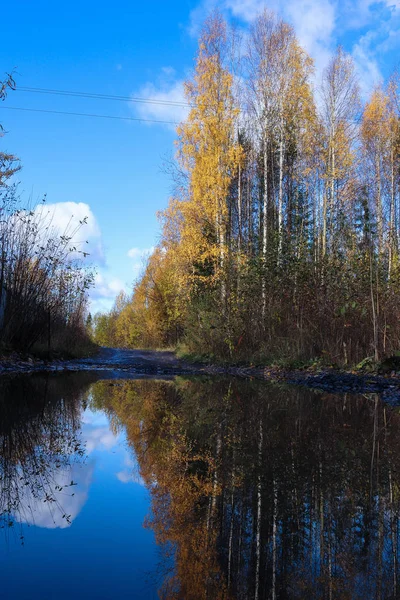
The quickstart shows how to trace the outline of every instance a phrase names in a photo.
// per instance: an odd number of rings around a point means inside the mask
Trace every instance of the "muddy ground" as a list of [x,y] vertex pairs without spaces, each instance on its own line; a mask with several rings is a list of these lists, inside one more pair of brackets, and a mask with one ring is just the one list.
[[75,371],[86,370],[107,372],[108,377],[113,374],[117,377],[173,377],[177,375],[227,375],[273,382],[301,385],[334,393],[379,393],[383,399],[393,404],[400,404],[400,377],[397,373],[390,376],[359,374],[330,370],[316,371],[299,370],[295,371],[277,368],[222,366],[187,362],[177,358],[174,352],[101,348],[98,354],[90,358],[61,361],[50,361],[36,360],[32,357],[23,359],[13,356],[0,360],[0,374],[43,371]]

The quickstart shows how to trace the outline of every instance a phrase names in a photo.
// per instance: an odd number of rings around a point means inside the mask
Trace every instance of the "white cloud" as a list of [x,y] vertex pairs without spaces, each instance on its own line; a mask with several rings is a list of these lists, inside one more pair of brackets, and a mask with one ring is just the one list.
[[154,251],[154,247],[153,246],[149,248],[143,248],[145,249],[134,247],[132,248],[128,251],[127,256],[136,260],[140,258],[141,259],[146,258]]
[[[92,464],[74,464],[70,467],[58,469],[54,478],[44,490],[42,496],[32,492],[32,490],[17,478],[13,483],[15,494],[19,501],[18,510],[13,516],[17,522],[30,524],[40,527],[49,529],[69,527],[86,502],[94,468]],[[57,502],[44,502],[46,490]],[[69,487],[71,481],[78,485]],[[60,492],[56,486],[63,488]],[[68,520],[65,515],[69,516]]]
[[132,474],[127,471],[121,471],[116,474],[117,479],[123,483],[128,483],[132,481],[133,481],[132,476]]
[[314,59],[317,71],[319,74],[327,64],[334,44],[333,33],[335,28],[336,16],[336,4],[330,0],[293,0],[286,6],[285,17],[291,19],[298,37],[301,44]]
[[132,482],[144,486],[145,483],[139,472],[139,467],[137,461],[133,460],[129,454],[125,455],[124,463],[128,468],[120,471],[116,473],[117,479],[123,483],[127,483]]
[[369,12],[368,31],[355,41],[353,46],[352,53],[360,78],[360,82],[364,96],[370,93],[371,89],[383,81],[383,74],[387,75],[396,65],[397,58],[394,58],[400,47],[400,38],[398,34],[400,26],[400,1],[395,5],[392,0],[379,3],[367,1]]
[[[217,7],[217,0],[204,0],[190,12],[188,31],[189,35],[193,37],[198,37],[199,34],[204,21],[211,11]],[[248,0],[251,2],[253,0]]]
[[340,0],[338,3],[338,35],[343,31],[361,30],[368,27],[370,32],[378,32],[381,30],[386,30],[385,36],[392,30],[398,32],[398,24],[395,23],[399,17],[400,0]]
[[108,312],[111,308],[117,295],[123,290],[126,294],[129,291],[127,285],[122,280],[117,277],[105,275],[103,273],[97,272],[95,276],[94,285],[89,294],[90,304],[89,308],[91,313],[104,312]]
[[[93,427],[101,427],[108,426],[109,420],[105,413],[101,411],[86,409],[81,416],[81,420],[84,425],[89,425]],[[92,392],[90,392],[90,403],[93,399]]]
[[85,445],[86,453],[89,455],[95,450],[103,449],[110,450],[118,444],[118,436],[115,436],[110,430],[108,426],[107,427],[85,428],[84,432],[85,440]]
[[145,486],[145,482],[139,474],[130,472],[126,470],[124,470],[117,473],[116,474],[117,479],[123,483],[131,483],[129,482],[135,483],[139,485]]
[[[259,0],[226,0],[226,7],[231,11],[234,16],[238,17],[247,22],[251,22],[255,20],[266,7],[266,3]],[[268,3],[268,9],[277,10],[276,1],[272,2]]]
[[133,460],[130,454],[126,453],[124,459],[124,465],[128,467],[133,468],[133,467],[138,468],[138,464],[136,460]]
[[[162,68],[162,74],[157,79],[157,83],[148,82],[143,85],[131,95],[132,99],[131,103],[131,107],[137,117],[150,120],[165,121],[167,127],[174,130],[177,124],[185,120],[189,110],[186,99],[184,95],[183,80],[176,79],[174,68],[166,66]],[[134,98],[152,99],[152,102],[135,102]]]
[[[323,70],[327,65],[338,44],[342,43],[353,56],[360,79],[364,95],[382,79],[382,71],[388,71],[395,66],[394,54],[400,47],[400,37],[398,33],[400,26],[400,0],[271,0],[266,4],[265,0],[224,0],[218,3],[214,0],[204,0],[190,13],[189,30],[190,35],[198,36],[202,23],[212,9],[218,6],[229,20],[233,18],[240,21],[247,27],[257,18],[265,8],[275,11],[277,15],[293,25],[300,42],[315,61],[316,80],[319,81]],[[357,37],[357,32],[362,33],[361,37]],[[367,26],[368,33],[364,34]]]
[[115,434],[111,431],[108,418],[100,411],[94,411],[87,409],[82,416],[82,421],[83,425],[82,430],[82,437],[85,442],[85,446],[86,454],[90,454],[95,450],[109,450],[117,446],[120,438],[119,434]]
[[96,273],[95,278],[95,287],[91,294],[92,299],[106,298],[108,299],[113,298],[122,290],[126,291],[126,287],[124,283],[118,278],[114,277],[108,278],[100,273]]
[[154,247],[146,248],[141,248],[133,247],[128,251],[127,256],[133,259],[132,269],[134,273],[134,277],[135,279],[140,276],[140,275],[143,270],[147,260],[154,250]]
[[102,244],[101,233],[96,219],[90,207],[87,203],[79,202],[62,202],[50,204],[40,204],[35,209],[35,213],[40,216],[43,227],[47,227],[57,235],[68,235],[72,237],[70,245],[76,247],[75,257],[81,256],[78,252],[85,252],[89,253],[89,259],[91,263],[104,263],[104,254]]
[[362,94],[365,98],[370,93],[372,89],[382,81],[382,76],[375,53],[371,45],[371,34],[366,34],[354,45],[352,53],[359,79]]
[[[289,0],[285,2],[278,0],[273,0],[268,3],[267,8],[276,12],[281,17],[294,26],[298,38],[301,44],[314,59],[316,63],[316,71],[320,74],[323,68],[327,65],[334,43],[333,35],[337,16],[336,10],[337,4],[334,0]],[[252,22],[262,13],[266,6],[264,0],[226,0],[225,6],[232,15],[248,24]]]

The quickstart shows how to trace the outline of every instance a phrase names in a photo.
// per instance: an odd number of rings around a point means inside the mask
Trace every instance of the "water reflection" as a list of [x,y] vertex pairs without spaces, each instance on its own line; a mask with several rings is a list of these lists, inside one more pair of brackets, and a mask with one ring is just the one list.
[[157,559],[153,532],[142,527],[149,503],[149,493],[138,476],[139,470],[135,458],[127,447],[123,427],[114,428],[103,411],[95,410],[91,398],[91,386],[100,373],[86,373],[0,378],[0,526],[3,530],[0,536],[0,562],[3,574],[1,590],[1,598],[30,600],[84,598],[104,599],[132,597],[139,600],[156,598],[158,585],[147,581],[146,573],[154,569]]
[[[57,597],[153,597],[158,587],[161,598],[191,600],[316,598],[321,599],[393,599],[399,597],[400,419],[398,409],[385,407],[376,396],[333,396],[303,389],[281,388],[254,382],[203,379],[96,381],[98,374],[74,374],[0,379],[0,527],[23,538],[24,524],[37,526],[25,554],[6,556],[11,573],[17,574],[22,565],[36,581],[36,596],[28,586],[29,578],[6,577],[6,598],[49,598],[48,566],[58,579],[67,556],[79,578],[82,596],[66,584]],[[145,588],[143,571],[157,568],[152,530],[164,556],[156,574],[157,582]],[[142,531],[143,516],[148,509],[147,532]],[[108,570],[112,548],[113,569]],[[132,565],[140,565],[141,573],[135,572]]]
[[[45,376],[6,378],[0,379],[0,528],[7,530],[15,527],[16,523],[34,524],[46,528],[68,527],[85,502],[91,477],[91,466],[82,463],[85,452],[78,434],[80,426],[81,403],[86,389],[93,378],[87,375],[72,374],[66,377],[51,377]],[[22,530],[19,537],[23,540]]]
[[388,599],[398,597],[400,489],[400,418],[396,410],[387,408],[375,397],[338,397],[293,388],[285,389],[237,381],[182,380],[174,382],[132,381],[114,384],[99,382],[93,388],[93,404],[106,410],[115,429],[126,428],[128,439],[139,460],[141,474],[152,495],[152,512],[148,522],[158,541],[175,560],[173,571],[165,574],[160,597],[181,599],[266,598]]

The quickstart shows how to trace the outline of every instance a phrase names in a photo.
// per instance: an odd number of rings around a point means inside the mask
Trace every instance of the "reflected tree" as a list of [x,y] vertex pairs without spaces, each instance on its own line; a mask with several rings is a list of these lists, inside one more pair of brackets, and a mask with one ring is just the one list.
[[126,428],[128,439],[138,458],[142,475],[152,495],[152,512],[147,521],[157,539],[174,558],[174,570],[165,576],[160,596],[169,599],[292,599],[308,597],[320,599],[398,598],[399,557],[398,544],[400,508],[400,418],[396,409],[386,407],[376,396],[335,396],[309,390],[240,381],[178,378],[173,382],[137,381],[96,384],[93,388],[93,404],[107,410],[115,428]]
[[[16,531],[15,524],[34,523],[38,516],[43,510],[41,504],[47,504],[48,520],[55,526],[65,526],[70,523],[71,516],[64,510],[62,498],[65,494],[74,495],[75,483],[71,477],[71,465],[76,461],[81,462],[85,454],[85,450],[79,435],[82,401],[86,398],[89,383],[94,379],[93,375],[86,373],[77,374],[72,373],[62,376],[43,374],[31,376],[6,377],[0,378],[0,528],[6,531]],[[18,529],[22,541],[23,537],[22,527]]]

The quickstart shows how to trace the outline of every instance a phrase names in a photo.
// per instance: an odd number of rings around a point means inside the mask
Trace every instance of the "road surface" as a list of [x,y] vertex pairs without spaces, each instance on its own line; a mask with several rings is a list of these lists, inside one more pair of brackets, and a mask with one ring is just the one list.
[[192,373],[198,373],[203,371],[202,365],[197,365],[188,363],[177,358],[173,352],[163,351],[139,350],[132,350],[117,348],[112,348],[102,347],[98,353],[92,357],[84,359],[80,359],[64,362],[65,366],[85,369],[127,371],[134,373],[148,373],[152,374],[163,373],[169,374]]

